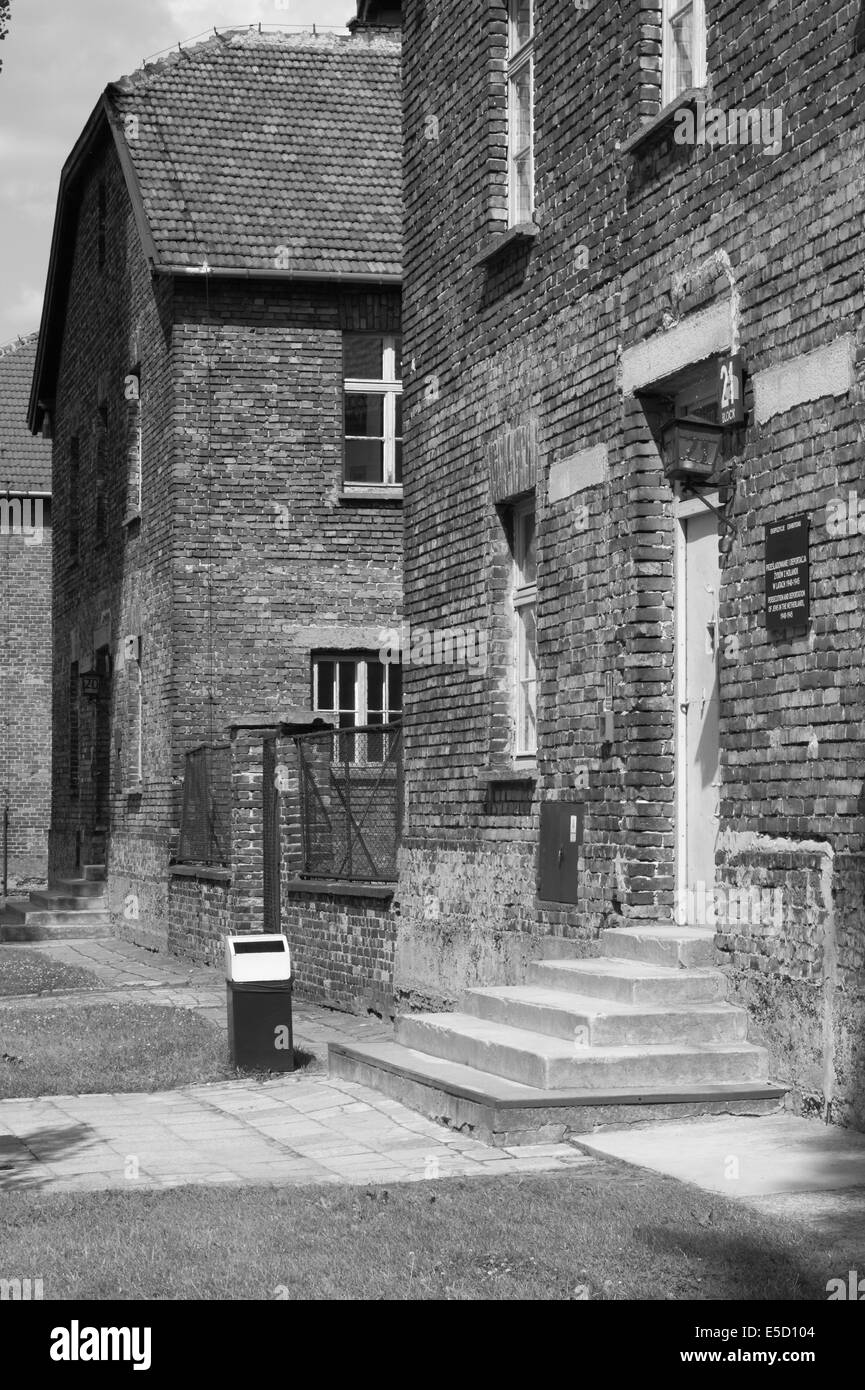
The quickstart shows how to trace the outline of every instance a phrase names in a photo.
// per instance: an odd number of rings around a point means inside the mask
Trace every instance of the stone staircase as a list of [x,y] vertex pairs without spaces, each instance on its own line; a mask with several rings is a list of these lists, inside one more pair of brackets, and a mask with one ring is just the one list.
[[608,1125],[710,1112],[775,1108],[785,1092],[768,1081],[768,1053],[748,1041],[747,1011],[725,1001],[726,977],[715,965],[714,934],[707,930],[660,925],[604,931],[600,957],[544,959],[531,963],[525,985],[469,989],[456,1012],[402,1015],[396,1020],[393,1043],[330,1046],[331,1073],[373,1085],[431,1115],[499,1143],[539,1142]]
[[111,936],[106,887],[106,873],[104,865],[90,865],[83,868],[81,878],[59,878],[51,882],[46,890],[33,890],[26,900],[8,900],[5,908],[0,912],[0,942],[10,943],[69,938],[98,938]]

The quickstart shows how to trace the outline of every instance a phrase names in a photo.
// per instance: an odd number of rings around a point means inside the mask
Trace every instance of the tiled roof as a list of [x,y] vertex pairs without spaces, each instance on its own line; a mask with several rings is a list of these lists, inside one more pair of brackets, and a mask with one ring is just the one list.
[[273,33],[234,31],[178,52],[109,87],[107,97],[119,120],[140,189],[157,267],[195,267],[206,260],[214,270],[395,275],[401,272],[401,133],[400,58],[399,37],[380,33],[353,36]]
[[0,347],[0,493],[20,491],[51,492],[51,445],[49,441],[29,434],[27,414],[38,336],[34,334],[4,347]]

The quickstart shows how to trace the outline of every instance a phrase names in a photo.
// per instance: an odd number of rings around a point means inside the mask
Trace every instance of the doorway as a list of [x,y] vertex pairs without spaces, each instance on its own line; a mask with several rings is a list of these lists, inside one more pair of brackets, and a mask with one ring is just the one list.
[[[720,578],[718,520],[697,498],[678,501],[676,521],[676,636],[675,659],[676,712],[677,884],[676,922],[705,928],[714,924],[715,861],[719,826],[720,776],[719,605]],[[706,500],[717,507],[717,495],[710,494]]]

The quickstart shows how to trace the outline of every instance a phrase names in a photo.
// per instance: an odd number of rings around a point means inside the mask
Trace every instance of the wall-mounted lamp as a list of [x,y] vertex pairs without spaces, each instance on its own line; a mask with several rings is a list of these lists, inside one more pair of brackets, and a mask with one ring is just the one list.
[[662,432],[662,458],[665,475],[669,481],[696,481],[708,479],[714,472],[719,458],[724,431],[720,426],[686,420],[676,420]]

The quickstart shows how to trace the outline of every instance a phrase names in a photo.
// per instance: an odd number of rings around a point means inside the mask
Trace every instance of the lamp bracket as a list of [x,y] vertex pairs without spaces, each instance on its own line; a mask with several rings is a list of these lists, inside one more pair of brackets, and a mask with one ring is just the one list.
[[[700,490],[700,486],[691,479],[682,479],[680,485],[684,493],[691,493],[708,510],[715,515],[720,526],[738,541],[738,529],[734,522],[729,521],[723,511],[710,503]],[[714,486],[712,483],[706,486]]]

